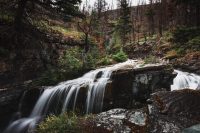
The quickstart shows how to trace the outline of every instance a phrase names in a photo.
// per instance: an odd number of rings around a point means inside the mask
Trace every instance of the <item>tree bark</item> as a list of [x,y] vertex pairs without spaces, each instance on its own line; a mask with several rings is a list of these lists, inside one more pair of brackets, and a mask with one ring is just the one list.
[[162,37],[162,32],[163,28],[162,30],[163,26],[163,9],[164,9],[163,5],[163,1],[161,0],[159,4],[159,26],[158,27],[159,37]]
[[20,0],[18,3],[18,8],[15,18],[14,22],[15,28],[16,30],[20,30],[22,25],[22,21],[26,6],[28,0]]
[[85,52],[86,54],[89,50],[88,38],[88,34],[86,32],[85,37]]

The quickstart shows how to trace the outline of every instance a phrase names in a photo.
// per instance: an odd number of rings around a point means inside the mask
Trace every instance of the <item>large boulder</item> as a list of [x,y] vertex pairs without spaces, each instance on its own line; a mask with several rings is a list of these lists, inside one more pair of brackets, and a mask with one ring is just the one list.
[[139,68],[129,69],[122,69],[113,72],[110,81],[105,90],[104,101],[104,110],[108,110],[114,108],[126,108],[141,107],[143,103],[146,103],[147,98],[150,98],[150,94],[151,94],[158,91],[165,90],[170,91],[170,87],[173,83],[173,80],[176,75],[171,67],[167,65],[156,65],[150,66],[152,65],[148,66],[144,66]]
[[87,119],[82,123],[84,123],[83,127],[85,127],[87,133],[88,132],[94,132],[101,133],[99,132],[110,133],[114,132],[117,133],[124,133],[137,132],[144,133],[148,131],[148,118],[149,120],[147,113],[145,109],[143,110],[131,110],[121,109],[117,108],[119,109],[113,109],[106,112],[103,112],[95,116],[91,117]]
[[[144,133],[148,132],[155,133],[178,133],[183,131],[185,133],[195,132],[195,133],[199,131],[199,125],[195,125],[200,123],[200,118],[199,120],[200,113],[199,111],[200,103],[198,102],[200,98],[200,91],[186,90],[179,91],[167,92],[162,92],[154,93],[151,98],[153,104],[149,104],[139,109],[133,109],[129,110],[125,109],[113,109],[93,116],[88,119],[85,119],[84,126],[87,132],[101,132],[112,133],[110,132],[123,133],[121,132],[130,133],[132,132],[137,133]],[[194,105],[191,104],[192,101]]]

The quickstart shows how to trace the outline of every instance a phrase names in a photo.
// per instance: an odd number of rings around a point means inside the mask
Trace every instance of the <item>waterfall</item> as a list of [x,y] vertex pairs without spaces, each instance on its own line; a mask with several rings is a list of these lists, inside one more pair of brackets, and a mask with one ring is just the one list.
[[102,111],[104,95],[104,92],[107,84],[110,79],[112,72],[117,70],[120,69],[133,69],[134,67],[138,67],[138,61],[134,60],[128,60],[128,61],[104,68],[97,69],[89,72],[79,78],[60,83],[60,84],[54,87],[52,87],[46,88],[40,97],[35,106],[32,112],[28,118],[19,119],[19,120],[13,122],[4,132],[5,133],[21,133],[29,131],[29,132],[33,132],[35,128],[37,123],[44,117],[49,114],[53,113],[54,114],[58,114],[63,113],[70,109],[74,110],[76,107],[76,103],[78,95],[82,87],[83,88],[87,88],[86,100],[84,105],[85,109],[85,113],[98,113]]
[[192,73],[184,72],[177,70],[174,71],[178,74],[177,75],[173,82],[173,85],[171,85],[171,90],[174,91],[172,90],[187,89],[185,88],[189,89],[192,89],[197,90],[195,89],[200,89],[200,76]]

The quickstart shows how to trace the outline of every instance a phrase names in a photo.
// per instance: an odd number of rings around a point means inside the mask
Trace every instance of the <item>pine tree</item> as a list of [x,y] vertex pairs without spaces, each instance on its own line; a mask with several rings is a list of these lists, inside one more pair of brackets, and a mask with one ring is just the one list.
[[120,17],[118,21],[117,28],[119,34],[122,42],[123,44],[121,45],[125,45],[125,44],[127,41],[127,37],[128,35],[131,31],[131,25],[130,16],[130,12],[129,1],[127,0],[118,0],[118,4],[120,9]]
[[74,15],[77,15],[78,5],[76,5],[82,1],[80,0],[19,0],[17,4],[17,10],[15,18],[15,26],[18,31],[21,28],[22,20],[24,17],[25,11],[29,2],[35,4],[36,4],[49,11],[50,12],[57,12],[57,13],[65,18],[68,18]]

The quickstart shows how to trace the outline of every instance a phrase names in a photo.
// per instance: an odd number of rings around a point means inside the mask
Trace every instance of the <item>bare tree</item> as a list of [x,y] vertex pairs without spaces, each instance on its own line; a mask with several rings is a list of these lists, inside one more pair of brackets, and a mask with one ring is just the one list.
[[103,13],[106,9],[107,3],[105,0],[97,0],[95,3],[94,7],[97,11],[97,18],[100,19],[102,14],[102,11]]
[[78,22],[78,26],[80,30],[84,33],[84,41],[85,39],[84,44],[84,48],[86,54],[88,52],[90,47],[89,44],[89,36],[91,32],[92,27],[93,17],[91,16],[85,16],[87,17],[83,18],[81,22]]

